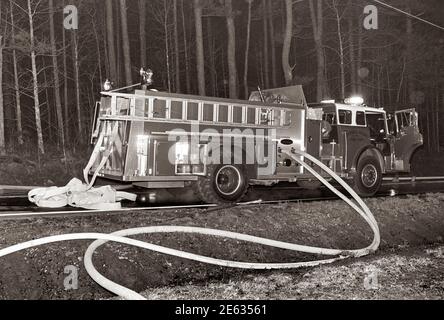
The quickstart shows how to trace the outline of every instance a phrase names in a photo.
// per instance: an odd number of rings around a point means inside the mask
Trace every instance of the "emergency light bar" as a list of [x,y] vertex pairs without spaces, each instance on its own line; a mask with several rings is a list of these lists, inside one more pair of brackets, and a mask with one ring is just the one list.
[[363,105],[364,103],[364,99],[361,97],[357,96],[355,97],[351,97],[344,100],[345,104],[356,105]]

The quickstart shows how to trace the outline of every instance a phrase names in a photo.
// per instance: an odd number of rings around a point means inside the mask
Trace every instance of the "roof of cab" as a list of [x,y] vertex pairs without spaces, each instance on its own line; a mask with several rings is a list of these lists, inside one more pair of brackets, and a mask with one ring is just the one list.
[[341,103],[317,103],[313,104],[309,104],[310,109],[311,108],[333,109],[339,108],[343,110],[358,111],[370,113],[386,113],[385,109],[379,108],[369,107],[365,105],[353,105]]

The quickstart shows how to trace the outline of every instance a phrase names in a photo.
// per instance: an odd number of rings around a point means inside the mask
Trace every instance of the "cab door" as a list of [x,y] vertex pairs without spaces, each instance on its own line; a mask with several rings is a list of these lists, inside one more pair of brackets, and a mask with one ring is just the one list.
[[396,164],[395,166],[398,171],[404,171],[406,172],[410,171],[410,163],[411,157],[416,150],[423,145],[423,137],[419,130],[418,119],[418,114],[415,109],[408,109],[399,111],[394,113],[395,123],[395,158]]

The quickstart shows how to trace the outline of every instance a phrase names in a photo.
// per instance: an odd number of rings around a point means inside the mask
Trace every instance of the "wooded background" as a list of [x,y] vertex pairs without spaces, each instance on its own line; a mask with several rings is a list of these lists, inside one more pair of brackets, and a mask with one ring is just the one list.
[[[444,31],[378,4],[378,30],[364,29],[364,6],[376,4],[370,0],[115,0],[0,0],[0,155],[23,152],[46,153],[71,153],[88,145],[95,103],[100,96],[101,87],[106,79],[112,80],[117,87],[137,83],[140,66],[149,67],[154,71],[156,84],[163,91],[245,99],[259,86],[264,89],[302,83],[309,101],[315,102],[325,99],[340,99],[353,94],[362,95],[368,105],[392,110],[415,107],[419,110],[422,130],[426,138],[426,149],[439,152],[443,133],[439,128],[444,106],[444,64],[441,58],[444,52]],[[391,5],[439,24],[443,21],[444,4],[443,0],[385,0]],[[79,30],[65,30],[63,23],[64,17],[63,8],[71,4],[78,8]]]

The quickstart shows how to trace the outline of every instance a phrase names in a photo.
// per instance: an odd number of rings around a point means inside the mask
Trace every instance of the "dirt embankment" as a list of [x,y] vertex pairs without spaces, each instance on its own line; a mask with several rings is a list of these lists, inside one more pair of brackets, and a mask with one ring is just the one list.
[[[141,214],[110,215],[13,221],[0,221],[0,247],[51,235],[82,232],[111,232],[128,228],[159,225],[177,225],[207,227],[245,233],[294,243],[344,249],[353,249],[367,246],[372,240],[372,231],[359,216],[340,201],[323,201],[325,202],[272,205],[262,205],[211,212],[200,210],[146,212]],[[113,296],[102,289],[90,279],[83,267],[83,255],[89,243],[84,241],[74,241],[40,247],[0,259],[0,299],[88,299],[109,298]],[[149,289],[170,286],[195,284],[200,285],[212,282],[226,283],[270,274],[215,267],[144,251],[118,244],[108,244],[95,255],[94,261],[99,270],[112,280],[140,292]],[[366,200],[380,225],[382,240],[380,254],[393,254],[402,249],[443,243],[444,231],[444,194],[398,198],[374,199]],[[318,257],[209,237],[189,235],[153,235],[139,238],[159,244],[192,252],[230,260],[261,262],[293,262],[314,259]],[[70,264],[79,268],[79,289],[70,291],[64,291],[64,268]],[[319,272],[325,267],[290,271],[284,274],[303,279],[304,275]],[[334,265],[343,267],[343,275],[353,268],[352,262],[367,264],[369,257],[364,259]],[[297,298],[294,291],[288,290],[286,298]]]
[[84,151],[72,156],[67,154],[67,157],[54,153],[48,154],[40,157],[34,154],[0,156],[0,185],[36,186],[41,186],[66,185],[73,177],[82,177],[82,171],[86,163],[89,155]]
[[438,153],[428,153],[424,150],[420,150],[413,156],[412,163],[412,174],[416,176],[444,176],[444,168],[443,164],[444,160],[444,152]]

